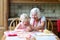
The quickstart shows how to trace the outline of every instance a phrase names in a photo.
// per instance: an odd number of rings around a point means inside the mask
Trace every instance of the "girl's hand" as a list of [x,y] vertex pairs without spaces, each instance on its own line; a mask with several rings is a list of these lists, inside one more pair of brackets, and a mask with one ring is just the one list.
[[34,31],[39,31],[40,29],[40,27],[34,27]]
[[30,32],[31,30],[30,26],[29,28],[28,26],[25,30],[25,31]]

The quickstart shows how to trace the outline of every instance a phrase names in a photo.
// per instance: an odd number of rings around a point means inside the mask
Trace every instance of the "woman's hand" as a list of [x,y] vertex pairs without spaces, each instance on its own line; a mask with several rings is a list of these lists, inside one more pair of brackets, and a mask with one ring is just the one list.
[[34,27],[34,31],[39,31],[40,29],[40,27]]
[[29,27],[28,26],[25,30],[25,31],[30,32],[32,29]]

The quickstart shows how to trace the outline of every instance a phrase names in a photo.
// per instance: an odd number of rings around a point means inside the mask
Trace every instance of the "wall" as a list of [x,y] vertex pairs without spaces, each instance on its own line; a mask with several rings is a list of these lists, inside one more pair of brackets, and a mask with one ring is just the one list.
[[[0,0],[0,40],[1,40],[2,34],[3,36],[3,32],[4,22],[4,16],[2,15],[4,15],[3,11],[3,7],[2,3],[3,5],[3,0]],[[2,28],[1,29],[1,27],[2,27]]]
[[3,7],[3,0],[0,0],[0,26],[3,26],[4,24],[4,18]]
[[43,16],[50,17],[60,17],[60,4],[56,3],[57,4],[51,4],[53,3],[48,4],[44,3],[46,4],[21,4],[15,3],[17,4],[13,3],[12,3],[10,8],[11,8],[10,12],[11,12],[10,16],[13,17],[18,17],[23,13],[27,13],[29,16],[30,11],[33,7],[37,7],[40,8],[41,12],[42,17]]
[[[0,40],[1,40],[1,36],[2,37],[4,32],[7,28],[7,19],[8,21],[7,16],[8,15],[7,12],[8,12],[7,9],[8,8],[7,4],[7,0],[0,0]],[[6,16],[6,14],[7,14],[7,15]]]

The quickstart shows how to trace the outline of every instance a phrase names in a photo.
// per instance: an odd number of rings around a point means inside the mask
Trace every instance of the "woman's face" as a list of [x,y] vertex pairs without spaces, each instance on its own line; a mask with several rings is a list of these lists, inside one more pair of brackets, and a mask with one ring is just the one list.
[[33,14],[32,15],[32,19],[33,17],[36,21],[38,18],[37,13]]

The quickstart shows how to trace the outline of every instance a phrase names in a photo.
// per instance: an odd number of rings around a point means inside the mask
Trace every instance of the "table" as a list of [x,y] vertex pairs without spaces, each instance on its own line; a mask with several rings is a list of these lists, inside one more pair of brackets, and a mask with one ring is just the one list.
[[[7,31],[3,33],[7,36],[6,37],[5,40],[53,40],[51,39],[55,40],[58,40],[57,36],[50,32],[50,33],[38,32],[17,32],[11,31]],[[8,33],[14,34],[18,34],[13,36],[11,35],[9,36],[5,34],[10,34]]]

